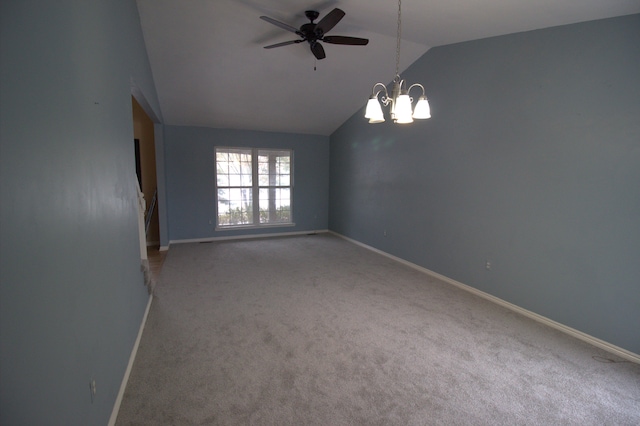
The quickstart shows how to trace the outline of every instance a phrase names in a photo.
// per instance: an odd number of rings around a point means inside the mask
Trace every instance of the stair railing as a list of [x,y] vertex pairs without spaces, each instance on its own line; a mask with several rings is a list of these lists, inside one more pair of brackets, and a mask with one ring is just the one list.
[[145,222],[145,233],[148,234],[150,224],[157,202],[157,188],[156,188],[146,215]]

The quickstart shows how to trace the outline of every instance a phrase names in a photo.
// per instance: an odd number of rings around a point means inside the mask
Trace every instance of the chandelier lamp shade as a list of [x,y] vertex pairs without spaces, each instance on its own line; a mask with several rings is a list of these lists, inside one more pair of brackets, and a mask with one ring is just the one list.
[[[396,54],[396,74],[393,82],[393,86],[390,97],[385,85],[379,82],[374,84],[371,96],[368,101],[365,112],[365,118],[369,119],[369,123],[380,123],[385,121],[382,105],[386,107],[390,105],[390,116],[394,123],[404,124],[413,122],[416,119],[427,119],[431,117],[429,104],[425,92],[424,86],[418,83],[412,84],[407,90],[405,81],[400,78],[399,71],[400,46],[401,34],[401,0],[398,0],[398,9],[397,43]],[[415,108],[412,107],[413,98],[409,97],[409,92],[418,86],[423,92],[417,102]]]

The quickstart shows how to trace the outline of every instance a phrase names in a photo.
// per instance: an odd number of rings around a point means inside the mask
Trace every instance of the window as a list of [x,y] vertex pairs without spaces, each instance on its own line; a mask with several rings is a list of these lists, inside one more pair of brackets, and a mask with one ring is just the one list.
[[224,228],[275,225],[293,225],[292,216],[292,187],[293,152],[289,150],[277,150],[250,148],[226,148],[216,147],[217,227]]

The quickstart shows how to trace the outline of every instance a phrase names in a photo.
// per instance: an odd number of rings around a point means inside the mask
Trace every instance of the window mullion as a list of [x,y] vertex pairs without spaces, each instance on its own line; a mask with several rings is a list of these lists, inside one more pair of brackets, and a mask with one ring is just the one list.
[[259,193],[259,183],[258,160],[258,149],[253,147],[252,152],[252,197],[253,219],[253,225],[260,225],[260,216]]
[[269,212],[270,218],[276,218],[276,181],[276,155],[270,152],[268,166],[269,170]]

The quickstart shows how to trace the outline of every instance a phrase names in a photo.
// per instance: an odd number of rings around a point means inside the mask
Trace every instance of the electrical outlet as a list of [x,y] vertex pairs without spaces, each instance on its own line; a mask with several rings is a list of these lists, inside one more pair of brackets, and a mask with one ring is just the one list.
[[491,266],[492,266],[490,261],[486,261],[485,265],[485,269],[487,270],[491,270]]
[[383,232],[383,236],[386,237],[387,235],[387,233],[386,228]]
[[95,398],[97,388],[96,387],[96,383],[95,379],[92,378],[90,381],[89,387],[90,387],[91,398],[91,402],[93,403]]

